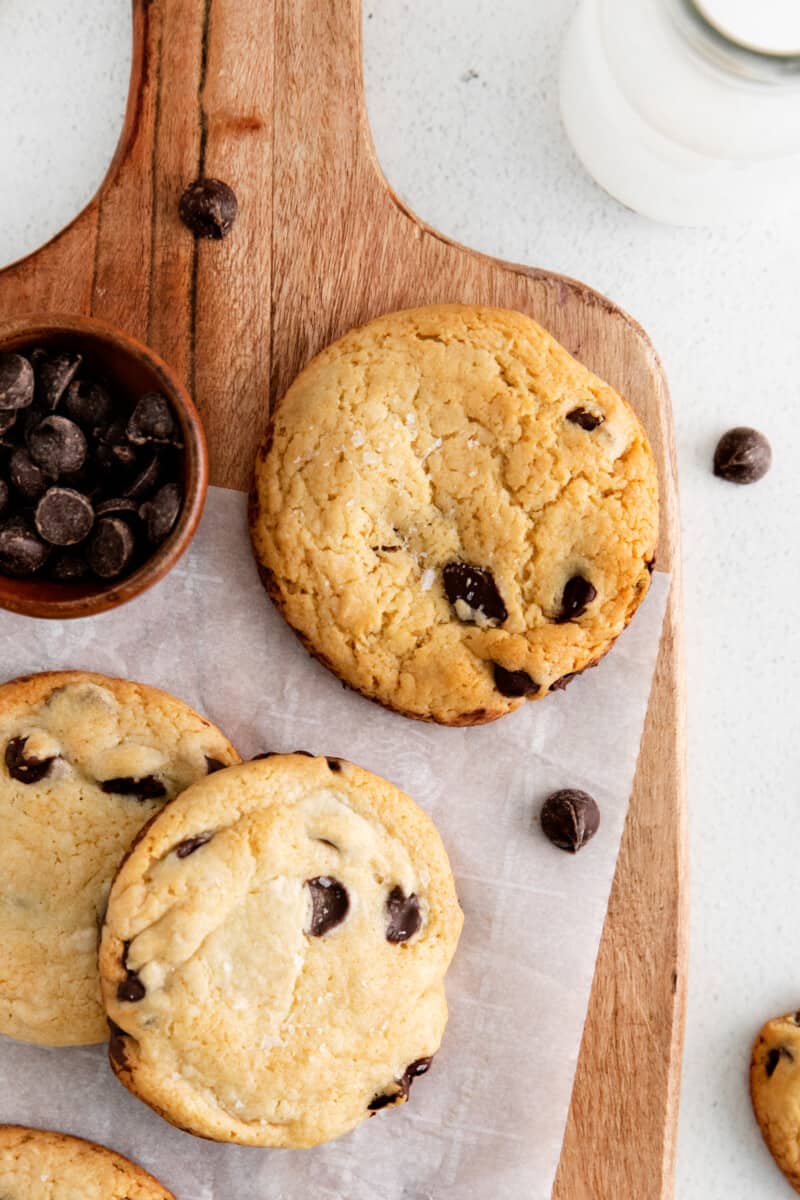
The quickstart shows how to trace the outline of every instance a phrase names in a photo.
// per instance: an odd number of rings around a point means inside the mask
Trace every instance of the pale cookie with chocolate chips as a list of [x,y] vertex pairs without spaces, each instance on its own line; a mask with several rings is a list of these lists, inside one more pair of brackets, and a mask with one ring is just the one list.
[[759,1032],[753,1048],[750,1072],[750,1090],[755,1115],[765,1141],[777,1164],[796,1191],[800,1193],[800,1011],[769,1020]]
[[351,332],[318,355],[297,378],[277,407],[258,457],[251,506],[251,535],[262,578],[276,605],[312,653],[351,686],[405,715],[455,725],[485,723],[542,696],[601,659],[629,621],[648,589],[658,533],[658,475],[644,430],[627,401],[578,362],[538,324],[518,312],[490,308],[443,305],[390,314]]
[[133,837],[163,804],[206,773],[240,760],[222,733],[181,701],[154,688],[94,674],[67,672],[31,676],[0,685],[0,1033],[20,1040],[52,1045],[82,1044],[103,1041],[108,1036],[97,976],[97,943],[108,891],[114,874]]
[[60,1133],[9,1125],[0,1127],[0,1196],[5,1200],[175,1200],[173,1194],[139,1166],[113,1151],[94,1143]]
[[294,754],[269,756],[216,774],[193,785],[155,818],[121,868],[112,886],[100,949],[101,983],[112,1029],[110,1060],[123,1084],[176,1126],[214,1140],[275,1147],[308,1147],[336,1138],[379,1110],[403,1103],[439,1048],[447,1018],[444,980],[463,923],[446,852],[432,822],[404,792],[347,761]]

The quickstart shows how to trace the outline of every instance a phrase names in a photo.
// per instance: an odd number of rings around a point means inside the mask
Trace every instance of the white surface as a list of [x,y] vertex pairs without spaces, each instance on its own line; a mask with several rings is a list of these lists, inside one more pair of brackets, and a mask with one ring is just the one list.
[[[220,724],[243,755],[299,748],[355,761],[400,785],[433,816],[449,852],[466,923],[448,982],[449,1025],[429,1078],[416,1084],[407,1109],[384,1115],[330,1146],[294,1155],[218,1147],[175,1131],[118,1086],[108,1070],[105,1047],[49,1050],[0,1039],[0,1121],[43,1124],[106,1143],[140,1161],[184,1200],[297,1200],[309,1196],[362,1200],[409,1200],[429,1191],[438,1200],[548,1200],[555,1176],[591,983],[632,782],[668,589],[668,578],[658,573],[637,617],[609,657],[566,691],[485,728],[447,729],[405,720],[354,694],[310,657],[265,597],[249,545],[244,494],[213,488],[192,550],[162,584],[127,607],[89,620],[38,623],[35,647],[30,645],[30,619],[0,612],[3,676],[82,665],[166,687]],[[563,785],[591,789],[601,809],[601,825],[592,843],[574,858],[550,845],[532,820],[546,796]],[[327,1051],[321,1040],[316,1057],[324,1078]],[[76,1112],[75,1094],[94,1098]],[[233,983],[230,1004],[242,1003]]]
[[720,31],[747,46],[777,54],[800,54],[800,9],[795,0],[758,0],[757,4],[750,0],[695,0],[697,7]]
[[[658,226],[621,208],[588,180],[569,149],[558,120],[556,75],[559,44],[573,6],[565,0],[440,0],[434,5],[404,0],[366,0],[365,43],[370,112],[379,152],[392,183],[420,214],[442,230],[486,251],[580,276],[632,311],[649,330],[668,370],[673,395],[682,491],[689,697],[690,837],[692,888],[690,988],[677,1173],[678,1200],[772,1200],[791,1195],[762,1145],[746,1095],[750,1042],[764,1018],[799,1007],[800,978],[796,952],[797,865],[800,848],[800,749],[797,730],[798,641],[796,607],[800,588],[800,347],[797,298],[800,273],[800,223],[795,216],[768,228],[754,225],[714,234]],[[719,433],[742,421],[762,427],[773,440],[776,461],[769,477],[747,490],[712,477],[709,462]],[[91,104],[92,83],[129,52],[121,21],[104,51],[83,63],[87,102],[79,148],[95,147],[96,179],[115,139],[109,130],[120,121],[125,87],[106,111]],[[26,88],[14,49],[30,10],[85,12],[89,0],[1,0],[0,5],[0,82]],[[34,113],[11,132],[5,90],[0,115],[0,161],[10,142],[25,141],[32,159],[60,155],[71,123],[45,128]],[[65,198],[0,188],[0,261],[16,255],[31,208]],[[103,11],[127,15],[127,0],[104,0]],[[52,48],[42,79],[58,67]]]

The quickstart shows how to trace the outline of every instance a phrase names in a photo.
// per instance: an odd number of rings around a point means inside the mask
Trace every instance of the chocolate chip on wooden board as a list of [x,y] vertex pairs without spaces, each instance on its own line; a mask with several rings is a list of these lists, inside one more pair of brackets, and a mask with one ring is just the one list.
[[586,792],[576,789],[563,789],[551,794],[545,802],[541,811],[540,820],[542,831],[556,847],[576,854],[597,832],[600,822],[600,813],[596,801]]
[[238,199],[229,185],[215,178],[200,178],[189,184],[180,198],[179,211],[182,221],[197,238],[222,239],[230,233],[238,213]]
[[771,467],[772,453],[770,442],[761,432],[749,427],[735,427],[723,435],[717,445],[714,456],[713,465],[714,474],[722,479],[739,484],[749,484],[759,481]]

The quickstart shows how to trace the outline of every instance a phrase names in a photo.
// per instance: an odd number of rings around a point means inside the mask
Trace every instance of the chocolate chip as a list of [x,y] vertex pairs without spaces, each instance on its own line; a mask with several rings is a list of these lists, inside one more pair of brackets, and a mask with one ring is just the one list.
[[66,389],[70,385],[81,365],[82,356],[78,354],[74,355],[64,354],[50,358],[45,351],[35,351],[33,355],[36,377],[36,400],[48,412],[54,412],[59,404]]
[[180,859],[184,859],[209,842],[214,837],[214,832],[206,832],[182,841],[175,848],[176,856]]
[[9,462],[9,477],[12,484],[26,499],[35,499],[45,491],[49,481],[42,469],[34,463],[25,449],[19,448],[14,451]]
[[61,582],[78,582],[87,578],[90,573],[89,566],[83,554],[78,551],[67,551],[54,558],[49,573],[54,580]]
[[404,1098],[405,1094],[402,1090],[398,1090],[392,1093],[385,1093],[376,1095],[368,1104],[368,1110],[372,1112],[378,1111]]
[[341,772],[342,768],[341,762],[337,759],[332,758],[328,758],[327,761],[330,770],[334,772]]
[[134,467],[137,461],[137,450],[127,442],[124,424],[120,422],[113,422],[105,427],[99,427],[95,432],[97,442],[93,455],[96,465],[108,474],[117,474],[121,471],[127,471]]
[[568,685],[582,672],[571,672],[555,680],[550,686],[549,690],[550,692],[567,690]]
[[48,559],[49,549],[39,538],[24,518],[15,517],[7,520],[0,528],[0,570],[8,574],[20,577],[30,576],[40,570]]
[[99,782],[102,790],[106,794],[128,795],[133,796],[140,801],[163,798],[167,793],[166,788],[162,781],[152,774],[141,778],[125,777],[118,777]]
[[605,421],[605,416],[596,414],[585,408],[578,406],[566,415],[566,419],[572,423],[587,431],[592,431]]
[[96,506],[95,511],[97,517],[104,516],[117,515],[122,516],[127,518],[133,516],[138,517],[139,513],[139,506],[134,500],[123,497],[118,498],[110,498],[101,502]]
[[28,785],[37,783],[47,776],[55,760],[55,756],[39,759],[26,757],[25,750],[28,739],[23,737],[14,737],[7,743],[5,754],[5,762],[10,775],[16,780]]
[[28,407],[32,402],[34,394],[34,373],[30,361],[21,355],[10,353],[0,353],[0,409],[9,410],[17,410]]
[[337,926],[345,919],[349,909],[349,896],[344,886],[336,880],[326,876],[322,876],[307,880],[305,885],[309,888],[312,904],[312,912],[310,924],[307,931],[310,935],[319,937],[324,935]]
[[230,231],[238,214],[238,203],[235,193],[226,183],[214,178],[200,178],[189,185],[185,190],[180,201],[179,210],[182,221],[195,236],[218,240],[224,238]]
[[180,513],[182,502],[182,489],[177,483],[168,483],[159,489],[152,500],[140,506],[140,515],[146,524],[148,540],[156,546],[165,539],[174,527]]
[[109,1054],[113,1062],[123,1070],[127,1065],[127,1060],[125,1050],[125,1033],[116,1023],[108,1018],[109,1034]]
[[91,430],[107,425],[111,415],[112,405],[111,398],[106,388],[96,382],[85,378],[71,382],[64,398],[64,410],[71,419],[86,429]]
[[408,1098],[411,1087],[415,1079],[427,1073],[432,1062],[432,1056],[418,1059],[411,1063],[406,1069],[401,1079],[395,1081],[398,1086],[395,1091],[377,1094],[368,1104],[368,1110],[373,1112]]
[[600,822],[600,812],[595,800],[588,793],[575,789],[564,789],[554,793],[545,801],[540,818],[542,830],[551,842],[559,848],[574,853],[581,849],[597,832]]
[[772,1076],[781,1058],[784,1057],[788,1060],[793,1062],[794,1058],[793,1053],[786,1047],[783,1046],[770,1049],[765,1059],[765,1071],[768,1078]]
[[[144,497],[156,487],[160,479],[162,471],[162,458],[156,451],[125,491],[125,497],[136,500]],[[115,452],[122,447],[113,447],[111,453]]]
[[144,445],[150,443],[165,445],[176,445],[180,443],[179,428],[167,399],[159,393],[151,392],[145,394],[139,399],[127,424],[126,433],[129,441],[135,445]]
[[443,581],[446,594],[461,620],[467,622],[475,622],[480,617],[488,622],[501,623],[507,619],[507,610],[491,572],[485,569],[461,562],[450,562],[443,567]]
[[528,673],[523,670],[508,670],[497,663],[493,663],[493,675],[495,688],[503,695],[510,698],[517,698],[534,694],[540,690],[540,685],[534,681]]
[[122,574],[131,563],[135,548],[134,536],[128,524],[120,518],[107,516],[97,521],[87,548],[87,559],[92,570],[102,579],[113,579]]
[[771,465],[772,457],[771,445],[766,437],[757,430],[747,427],[735,427],[724,434],[717,444],[714,456],[713,467],[715,475],[728,481],[740,484],[749,484],[760,480],[768,471]]
[[578,618],[585,613],[588,606],[597,596],[597,592],[594,586],[582,576],[576,575],[569,580],[565,586],[562,596],[561,610],[555,618],[555,623],[562,624]]
[[393,888],[389,894],[386,904],[387,921],[386,938],[389,942],[394,944],[407,941],[419,930],[421,923],[421,917],[418,898],[413,894],[407,896],[399,885]]
[[215,757],[206,755],[205,760],[208,774],[212,774],[225,768],[226,764]]
[[128,971],[127,978],[118,984],[116,995],[118,1000],[123,1002],[134,1003],[141,1001],[146,996],[146,988],[135,972]]
[[63,473],[78,471],[86,459],[87,445],[85,435],[77,424],[65,417],[55,415],[44,418],[30,433],[27,440],[29,453],[34,462],[55,479]]
[[94,521],[94,510],[86,496],[70,488],[54,487],[48,490],[38,503],[35,513],[35,524],[38,532],[45,541],[58,546],[68,546],[76,544],[85,539],[91,531]]

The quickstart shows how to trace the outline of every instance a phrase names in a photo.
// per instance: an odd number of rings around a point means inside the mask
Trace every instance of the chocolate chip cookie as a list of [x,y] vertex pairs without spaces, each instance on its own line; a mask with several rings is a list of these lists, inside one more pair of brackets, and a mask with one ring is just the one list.
[[577,361],[534,321],[516,311],[442,304],[388,315],[352,332],[319,354],[296,379],[275,411],[257,462],[251,505],[251,535],[262,578],[274,602],[310,650],[353,688],[409,716],[455,725],[485,723],[547,693],[604,656],[648,591],[658,532],[658,489],[655,463],[642,426],[626,400]]
[[750,1090],[755,1115],[766,1143],[776,1162],[796,1191],[800,1192],[800,1011],[768,1021],[757,1036],[753,1049],[750,1072]]
[[377,1111],[405,1103],[416,1080],[428,1071],[448,1019],[443,978],[456,948],[462,921],[447,856],[435,827],[411,799],[387,782],[345,761],[292,754],[271,756],[217,773],[193,785],[155,818],[120,869],[111,890],[100,950],[101,983],[112,1029],[110,1060],[122,1083],[174,1124],[214,1140],[278,1147],[307,1147],[338,1137]]
[[5,1200],[135,1200],[174,1200],[174,1196],[143,1169],[122,1156],[102,1146],[69,1135],[17,1126],[0,1126],[0,1195]]
[[182,702],[158,690],[127,681],[78,672],[40,674],[0,685],[0,962],[0,1033],[22,1040],[53,1045],[91,1043],[106,1040],[107,1027],[100,999],[96,963],[98,934],[111,880],[134,835],[164,803],[200,777],[239,758],[222,733]]

